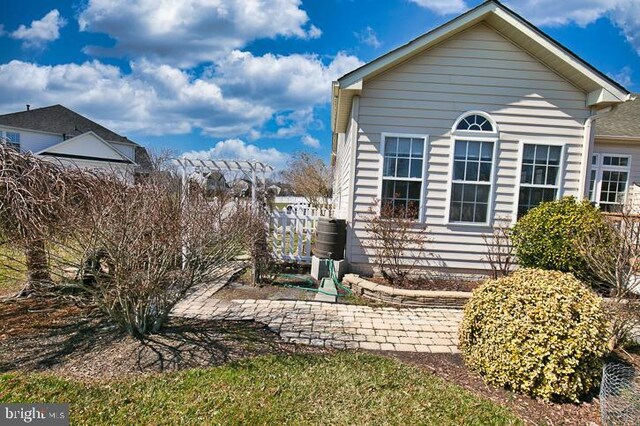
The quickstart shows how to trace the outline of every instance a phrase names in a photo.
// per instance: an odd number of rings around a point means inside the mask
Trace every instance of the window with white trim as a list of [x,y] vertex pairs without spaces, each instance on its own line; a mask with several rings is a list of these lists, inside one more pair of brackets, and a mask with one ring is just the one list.
[[[20,149],[20,133],[18,132],[6,131],[4,133],[4,138],[6,138],[6,142],[11,146],[18,150]],[[0,134],[1,136],[1,131]]]
[[589,188],[589,199],[597,205],[604,211],[611,212],[620,211],[624,205],[628,188],[630,173],[631,157],[626,155],[606,154],[593,154],[591,164]]
[[525,214],[532,208],[543,202],[557,199],[559,188],[562,153],[562,146],[558,145],[536,144],[525,143],[523,147],[518,205],[517,214],[520,217]]
[[453,162],[452,167],[448,222],[453,223],[476,223],[480,224],[489,222],[493,177],[494,153],[497,142],[497,130],[489,117],[479,113],[469,113],[457,121],[453,130]]
[[452,182],[452,191],[449,218],[450,222],[475,222],[482,223],[487,222],[492,172],[494,142],[484,141],[474,141],[456,140],[454,151],[454,164]]
[[412,217],[418,219],[422,199],[423,172],[425,144],[425,138],[392,136],[384,136],[384,153],[381,200],[383,206],[390,202],[396,211],[406,215],[408,211]]

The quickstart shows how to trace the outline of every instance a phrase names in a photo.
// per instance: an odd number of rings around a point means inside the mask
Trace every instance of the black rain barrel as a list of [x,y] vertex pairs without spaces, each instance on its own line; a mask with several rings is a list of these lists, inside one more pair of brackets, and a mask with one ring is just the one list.
[[312,253],[319,258],[324,259],[328,259],[339,260],[343,259],[346,240],[346,220],[323,217],[318,220],[316,231],[316,242]]

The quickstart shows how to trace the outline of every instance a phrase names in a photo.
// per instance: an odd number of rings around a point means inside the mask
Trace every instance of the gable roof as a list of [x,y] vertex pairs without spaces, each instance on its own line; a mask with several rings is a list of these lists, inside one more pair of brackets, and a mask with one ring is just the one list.
[[629,98],[629,92],[621,85],[592,66],[519,15],[496,0],[489,0],[446,23],[346,74],[333,83],[332,131],[344,131],[350,111],[352,97],[361,91],[363,81],[370,79],[391,68],[431,48],[449,38],[482,22],[488,25],[536,58],[587,94],[587,102],[589,106],[598,106],[602,107],[625,101]]
[[637,97],[631,100],[616,106],[613,110],[595,121],[596,125],[596,138],[610,138],[614,139],[619,138],[625,139],[632,138],[640,139],[640,101]]
[[36,153],[40,155],[76,159],[88,160],[105,162],[135,164],[133,160],[129,158],[120,152],[93,131],[90,131],[63,141],[57,144],[44,149]]
[[61,105],[57,104],[52,106],[45,107],[7,114],[0,115],[0,125],[66,135],[73,137],[92,131],[106,141],[134,144],[136,143],[71,110]]

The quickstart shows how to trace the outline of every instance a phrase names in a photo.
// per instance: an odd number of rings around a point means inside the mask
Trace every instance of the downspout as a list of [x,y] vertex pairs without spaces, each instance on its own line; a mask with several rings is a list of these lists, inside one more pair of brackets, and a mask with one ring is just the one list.
[[612,111],[612,107],[609,107],[591,114],[586,120],[584,128],[583,150],[582,155],[582,165],[580,177],[579,194],[579,199],[583,199],[587,197],[588,173],[591,167],[591,158],[594,146],[595,138],[595,125],[594,127],[593,122]]

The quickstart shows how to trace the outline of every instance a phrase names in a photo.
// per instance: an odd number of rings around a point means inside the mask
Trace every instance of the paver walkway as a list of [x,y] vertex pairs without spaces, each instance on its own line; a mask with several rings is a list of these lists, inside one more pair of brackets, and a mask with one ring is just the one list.
[[307,301],[237,300],[220,300],[215,298],[215,293],[227,283],[230,276],[242,265],[233,265],[226,276],[202,288],[196,290],[174,308],[173,315],[194,318],[228,320],[252,320],[266,324],[272,331],[276,332],[287,342],[337,348],[342,348],[443,353],[457,353],[457,330],[463,313],[459,310],[453,309],[372,307]]

